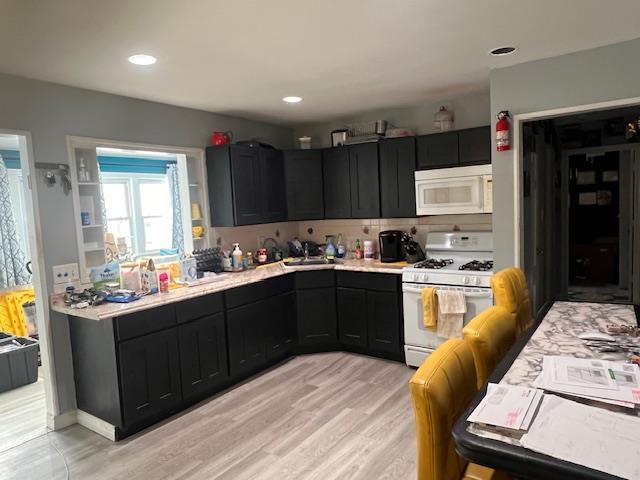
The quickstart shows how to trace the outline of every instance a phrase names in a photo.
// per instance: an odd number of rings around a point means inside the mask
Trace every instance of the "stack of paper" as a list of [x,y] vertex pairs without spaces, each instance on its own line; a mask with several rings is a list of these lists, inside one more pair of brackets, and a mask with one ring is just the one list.
[[515,430],[527,430],[530,425],[542,397],[543,392],[537,389],[489,383],[487,387],[487,394],[467,419],[468,421]]
[[581,404],[551,395],[545,395],[536,418],[528,432],[521,439],[521,444],[528,449],[627,479],[640,479],[640,419],[631,415],[612,412],[608,410]]
[[594,359],[583,359],[571,357],[553,356],[545,356],[543,360],[543,371],[536,385],[545,390],[559,393],[572,395],[631,408],[640,403],[640,369],[638,365]]

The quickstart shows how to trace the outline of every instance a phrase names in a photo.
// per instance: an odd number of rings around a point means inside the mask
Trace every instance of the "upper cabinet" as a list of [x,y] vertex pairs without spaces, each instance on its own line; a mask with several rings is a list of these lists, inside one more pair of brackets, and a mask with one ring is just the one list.
[[405,217],[412,217],[416,216],[415,193],[415,180],[414,173],[416,168],[415,137],[410,137],[399,138],[382,140],[379,145],[380,178],[380,192],[381,214],[382,218]]
[[284,151],[284,162],[286,189],[286,200],[289,220],[315,220],[324,218],[323,185],[322,162],[322,154],[320,150],[305,149],[307,150],[290,150]]
[[416,138],[417,169],[443,168],[491,163],[490,136],[490,126],[475,128],[420,136]]
[[238,226],[287,220],[286,205],[286,198],[283,157],[280,151],[272,149],[230,145],[231,146],[207,147],[207,172],[211,214],[213,226]]
[[324,191],[325,218],[331,219],[340,218],[351,218],[351,187],[350,172],[349,147],[337,147],[323,150],[323,169]]
[[351,218],[378,218],[380,214],[379,164],[378,155],[378,147],[377,143],[367,143],[363,144],[348,146],[349,152],[350,178],[351,188]]

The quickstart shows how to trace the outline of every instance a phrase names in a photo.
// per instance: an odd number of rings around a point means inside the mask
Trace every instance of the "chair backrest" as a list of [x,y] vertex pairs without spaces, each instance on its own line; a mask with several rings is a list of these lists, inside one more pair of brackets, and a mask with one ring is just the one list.
[[497,305],[482,312],[474,318],[464,327],[463,332],[464,341],[468,342],[471,348],[474,360],[477,377],[477,385],[480,389],[498,363],[510,348],[516,337],[516,326],[514,316],[507,310]]
[[504,308],[510,312],[515,318],[517,335],[519,335],[531,325],[533,320],[528,288],[524,273],[520,268],[512,267],[500,271],[492,276],[491,283],[496,305]]
[[410,388],[415,416],[418,453],[418,480],[460,480],[468,462],[457,454],[452,437],[452,429],[454,424],[467,407],[477,392],[477,383],[473,357],[469,345],[460,339],[450,339],[429,356],[410,380]]

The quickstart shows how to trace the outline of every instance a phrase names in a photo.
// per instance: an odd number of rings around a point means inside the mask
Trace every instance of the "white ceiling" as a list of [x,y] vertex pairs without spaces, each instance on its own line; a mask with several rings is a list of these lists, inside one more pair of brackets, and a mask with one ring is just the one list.
[[[377,108],[407,105],[453,97],[458,94],[487,88],[489,69],[632,39],[639,36],[640,4],[637,0],[482,0],[72,0],[0,0],[0,70],[8,73],[156,101],[292,125],[303,122],[322,121]],[[152,67],[136,67],[127,62],[128,55],[140,52],[153,54],[160,60]],[[518,45],[517,55],[496,59],[487,56],[488,49],[504,45]],[[287,95],[301,95],[305,101],[296,105],[285,105],[280,99]]]

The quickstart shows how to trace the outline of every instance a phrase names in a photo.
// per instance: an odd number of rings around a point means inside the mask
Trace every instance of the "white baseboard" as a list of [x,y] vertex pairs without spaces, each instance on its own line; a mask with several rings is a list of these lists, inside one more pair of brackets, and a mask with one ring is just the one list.
[[67,427],[76,423],[77,423],[77,410],[73,410],[54,416],[47,413],[47,428],[51,430],[59,430]]
[[77,423],[94,432],[112,441],[116,442],[116,427],[103,420],[81,410],[77,410]]

